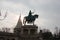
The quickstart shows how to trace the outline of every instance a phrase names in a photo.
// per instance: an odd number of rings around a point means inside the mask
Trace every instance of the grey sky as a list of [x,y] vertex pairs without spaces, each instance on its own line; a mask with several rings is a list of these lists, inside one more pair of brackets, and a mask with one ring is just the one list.
[[[58,28],[60,28],[60,0],[0,0],[0,9],[2,9],[2,12],[8,10],[8,17],[5,19],[6,20],[0,21],[2,23],[0,24],[1,26],[4,25],[4,26],[8,26],[12,28],[13,26],[15,26],[17,22],[18,19],[18,17],[20,15],[20,12],[22,16],[24,16],[28,14],[29,10],[35,11],[35,15],[36,13],[39,14],[39,18],[36,20],[35,24],[37,24],[39,26],[39,30],[41,28],[43,29],[43,28],[50,29],[51,31],[54,31],[55,28],[57,26]],[[12,17],[14,18],[12,19]],[[7,25],[7,23],[9,24]],[[15,18],[15,17],[17,17]],[[16,20],[14,21],[14,20]],[[1,25],[1,24],[3,24]],[[3,13],[4,14],[4,13]],[[13,21],[12,21],[13,20]],[[10,25],[10,26],[9,26]]]

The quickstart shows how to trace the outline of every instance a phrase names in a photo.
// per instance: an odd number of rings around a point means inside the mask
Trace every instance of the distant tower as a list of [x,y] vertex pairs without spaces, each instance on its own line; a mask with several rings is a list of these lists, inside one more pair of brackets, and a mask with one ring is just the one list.
[[21,27],[22,25],[21,16],[20,14],[16,27],[14,29],[14,33],[19,34],[20,32]]
[[18,22],[16,26],[16,28],[21,28],[22,25],[21,16],[20,14]]

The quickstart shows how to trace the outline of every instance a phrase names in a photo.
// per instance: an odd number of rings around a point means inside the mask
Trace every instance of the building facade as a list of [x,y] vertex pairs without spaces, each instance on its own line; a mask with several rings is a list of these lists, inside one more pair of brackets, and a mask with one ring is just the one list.
[[39,34],[37,32],[38,26],[34,25],[22,25],[21,18],[20,20],[21,16],[20,16],[16,26],[14,29],[14,33],[1,32],[0,33],[0,40],[41,40],[39,38]]

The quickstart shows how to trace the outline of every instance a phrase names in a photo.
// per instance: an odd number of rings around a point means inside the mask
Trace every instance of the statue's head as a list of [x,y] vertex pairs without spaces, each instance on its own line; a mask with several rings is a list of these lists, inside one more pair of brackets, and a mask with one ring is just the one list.
[[33,14],[33,11],[32,13],[30,9],[29,14]]

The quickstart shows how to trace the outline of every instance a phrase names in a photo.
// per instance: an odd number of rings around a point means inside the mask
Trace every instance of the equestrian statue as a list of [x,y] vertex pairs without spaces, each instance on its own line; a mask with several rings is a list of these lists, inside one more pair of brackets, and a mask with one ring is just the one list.
[[32,16],[33,12],[32,13],[30,9],[28,16],[25,16],[23,20],[23,23],[25,26],[26,22],[29,23],[33,23],[34,26],[34,20],[35,22],[36,18],[38,18],[38,15],[37,14],[33,15]]

